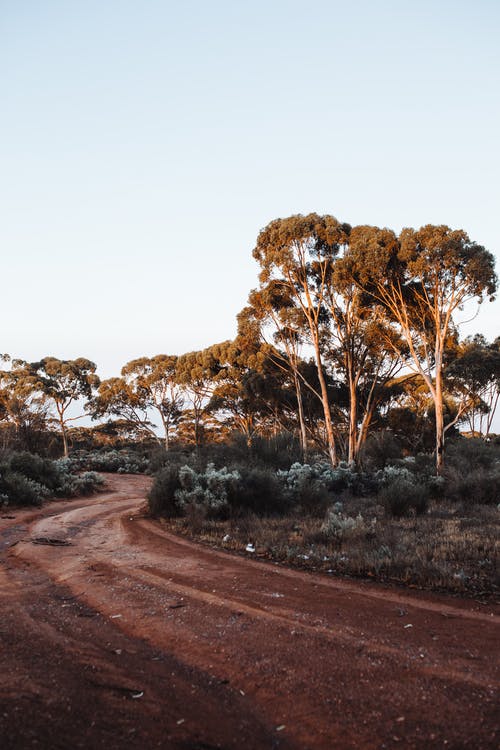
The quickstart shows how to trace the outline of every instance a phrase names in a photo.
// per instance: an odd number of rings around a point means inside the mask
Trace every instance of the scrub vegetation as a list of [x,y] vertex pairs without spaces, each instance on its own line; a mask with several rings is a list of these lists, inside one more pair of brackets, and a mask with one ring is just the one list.
[[[235,451],[232,462],[227,462],[228,452],[209,451],[209,457],[170,454],[166,465],[157,474],[149,495],[149,512],[162,518],[171,529],[224,549],[327,573],[366,577],[427,588],[487,596],[499,593],[498,576],[500,480],[500,445],[473,438],[457,438],[450,447],[445,474],[436,477],[432,456],[425,454],[395,458],[392,454],[383,464],[379,449],[369,470],[342,463],[335,467],[320,458],[308,464],[296,462],[285,470],[262,461],[256,453],[243,458]],[[217,468],[217,460],[227,461]]]

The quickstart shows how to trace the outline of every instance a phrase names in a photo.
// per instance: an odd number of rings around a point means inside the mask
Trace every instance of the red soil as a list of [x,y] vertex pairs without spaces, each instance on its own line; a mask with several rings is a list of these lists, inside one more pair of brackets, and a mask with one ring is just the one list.
[[149,481],[146,477],[108,476],[108,491],[90,499],[56,502],[36,511],[4,512],[0,519],[0,732],[2,750],[25,748],[145,749],[154,748],[298,748],[302,749],[363,748],[496,748],[499,743],[495,696],[498,674],[498,609],[494,605],[299,572],[209,549],[171,535],[158,524],[144,517],[144,497]]

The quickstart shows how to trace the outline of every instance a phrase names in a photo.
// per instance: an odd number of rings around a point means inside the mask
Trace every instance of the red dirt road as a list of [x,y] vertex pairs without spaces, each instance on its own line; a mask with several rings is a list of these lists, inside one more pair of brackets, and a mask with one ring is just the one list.
[[54,503],[36,511],[2,512],[0,519],[0,744],[3,750],[26,748],[186,749],[237,748],[331,749],[336,748],[497,748],[499,743],[497,703],[499,611],[493,605],[298,572],[201,547],[167,533],[160,525],[143,517],[144,496],[149,481],[146,477],[108,476],[108,491],[93,498]]

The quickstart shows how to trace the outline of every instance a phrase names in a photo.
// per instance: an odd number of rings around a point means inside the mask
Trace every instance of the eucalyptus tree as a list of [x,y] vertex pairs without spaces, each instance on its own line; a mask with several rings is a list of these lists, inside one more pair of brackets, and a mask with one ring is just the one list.
[[212,349],[218,361],[219,369],[211,396],[207,406],[207,411],[218,416],[227,426],[245,436],[247,446],[251,447],[255,435],[258,429],[260,412],[262,404],[260,400],[256,399],[247,386],[254,371],[250,365],[251,360],[256,365],[257,353],[253,345],[249,350],[245,348],[246,340],[237,338],[233,341],[226,341]]
[[220,372],[221,366],[217,354],[217,348],[209,347],[203,350],[191,352],[179,356],[176,363],[175,372],[175,382],[180,388],[182,393],[191,405],[191,414],[194,427],[194,438],[196,447],[201,447],[203,432],[203,420],[206,408],[215,387],[216,377]]
[[496,338],[492,343],[488,343],[483,335],[477,334],[458,344],[454,357],[446,368],[446,377],[465,396],[467,407],[465,414],[465,418],[472,433],[479,432],[480,436],[489,435],[500,397],[500,337]]
[[[311,388],[310,384],[304,380],[300,370],[301,353],[304,336],[302,312],[295,306],[285,288],[274,280],[257,290],[252,290],[249,296],[249,304],[239,315],[240,330],[243,324],[248,328],[253,327],[254,335],[267,346],[267,356],[271,357],[277,367],[291,374],[296,398],[301,450],[305,461],[307,457],[308,449],[307,431],[304,417],[303,394],[304,383]],[[267,328],[270,328],[274,346],[266,340]],[[321,400],[321,395],[316,389],[315,393]]]
[[41,395],[34,394],[29,390],[22,391],[18,386],[16,390],[17,383],[10,370],[0,370],[0,424],[2,428],[2,447],[6,448],[13,445],[31,451],[35,451],[39,445],[41,438],[46,431],[50,420],[49,407]]
[[387,385],[402,367],[405,361],[406,349],[400,337],[381,316],[373,299],[364,293],[354,281],[345,260],[349,245],[344,245],[337,257],[332,262],[325,293],[325,306],[328,312],[325,334],[328,357],[336,373],[342,377],[348,393],[347,416],[347,457],[349,462],[357,462],[361,450],[366,439],[376,410],[387,394]]
[[445,433],[454,423],[444,424],[444,359],[447,343],[455,327],[454,314],[470,301],[482,302],[484,298],[492,299],[496,289],[493,255],[483,247],[471,241],[465,232],[444,226],[427,225],[418,230],[407,228],[397,237],[391,230],[365,226],[354,227],[351,232],[348,259],[350,272],[354,281],[377,302],[408,347],[412,368],[422,376],[434,404],[436,469],[439,474],[443,469]]
[[153,357],[144,357],[132,360],[122,368],[121,374],[126,383],[128,388],[134,395],[135,401],[142,403],[142,409],[154,411],[159,417],[163,430],[163,439],[165,450],[169,450],[171,433],[179,421],[183,404],[183,400],[176,378],[177,356],[160,354]]
[[118,417],[123,428],[128,425],[129,429],[142,438],[150,438],[159,443],[162,442],[150,418],[150,405],[144,392],[138,390],[123,377],[113,377],[102,381],[95,396],[89,404],[89,411],[94,420],[100,419],[108,415]]
[[259,277],[261,288],[272,282],[303,316],[305,330],[313,350],[318,376],[330,460],[334,465],[337,459],[334,430],[332,420],[322,346],[322,329],[325,319],[325,299],[332,261],[339,251],[348,241],[350,227],[331,216],[322,216],[312,213],[306,216],[298,215],[272,221],[259,234],[253,255],[262,268]]
[[30,363],[20,360],[13,361],[9,376],[14,394],[24,397],[30,396],[53,407],[57,415],[55,420],[58,425],[62,435],[64,455],[69,456],[67,431],[69,423],[79,419],[83,416],[68,417],[68,409],[80,399],[91,400],[94,390],[99,386],[99,379],[96,373],[96,364],[85,358],[78,358],[74,360],[61,360],[54,357],[46,357],[39,361]]

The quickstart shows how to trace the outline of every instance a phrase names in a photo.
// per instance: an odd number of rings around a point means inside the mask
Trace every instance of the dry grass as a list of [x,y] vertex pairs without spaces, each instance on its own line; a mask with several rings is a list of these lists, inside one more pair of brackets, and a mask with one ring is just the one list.
[[425,515],[412,518],[396,519],[387,517],[374,501],[355,498],[345,503],[341,513],[354,519],[361,511],[363,519],[353,527],[331,533],[322,528],[323,520],[308,516],[277,518],[262,518],[252,515],[226,521],[215,521],[192,517],[172,520],[169,524],[173,530],[214,546],[237,552],[244,552],[248,543],[255,544],[255,553],[247,552],[249,556],[279,561],[302,568],[334,574],[366,577],[429,589],[449,591],[476,596],[495,596],[500,589],[497,571],[499,511],[491,506],[460,507],[441,503],[433,505]]

